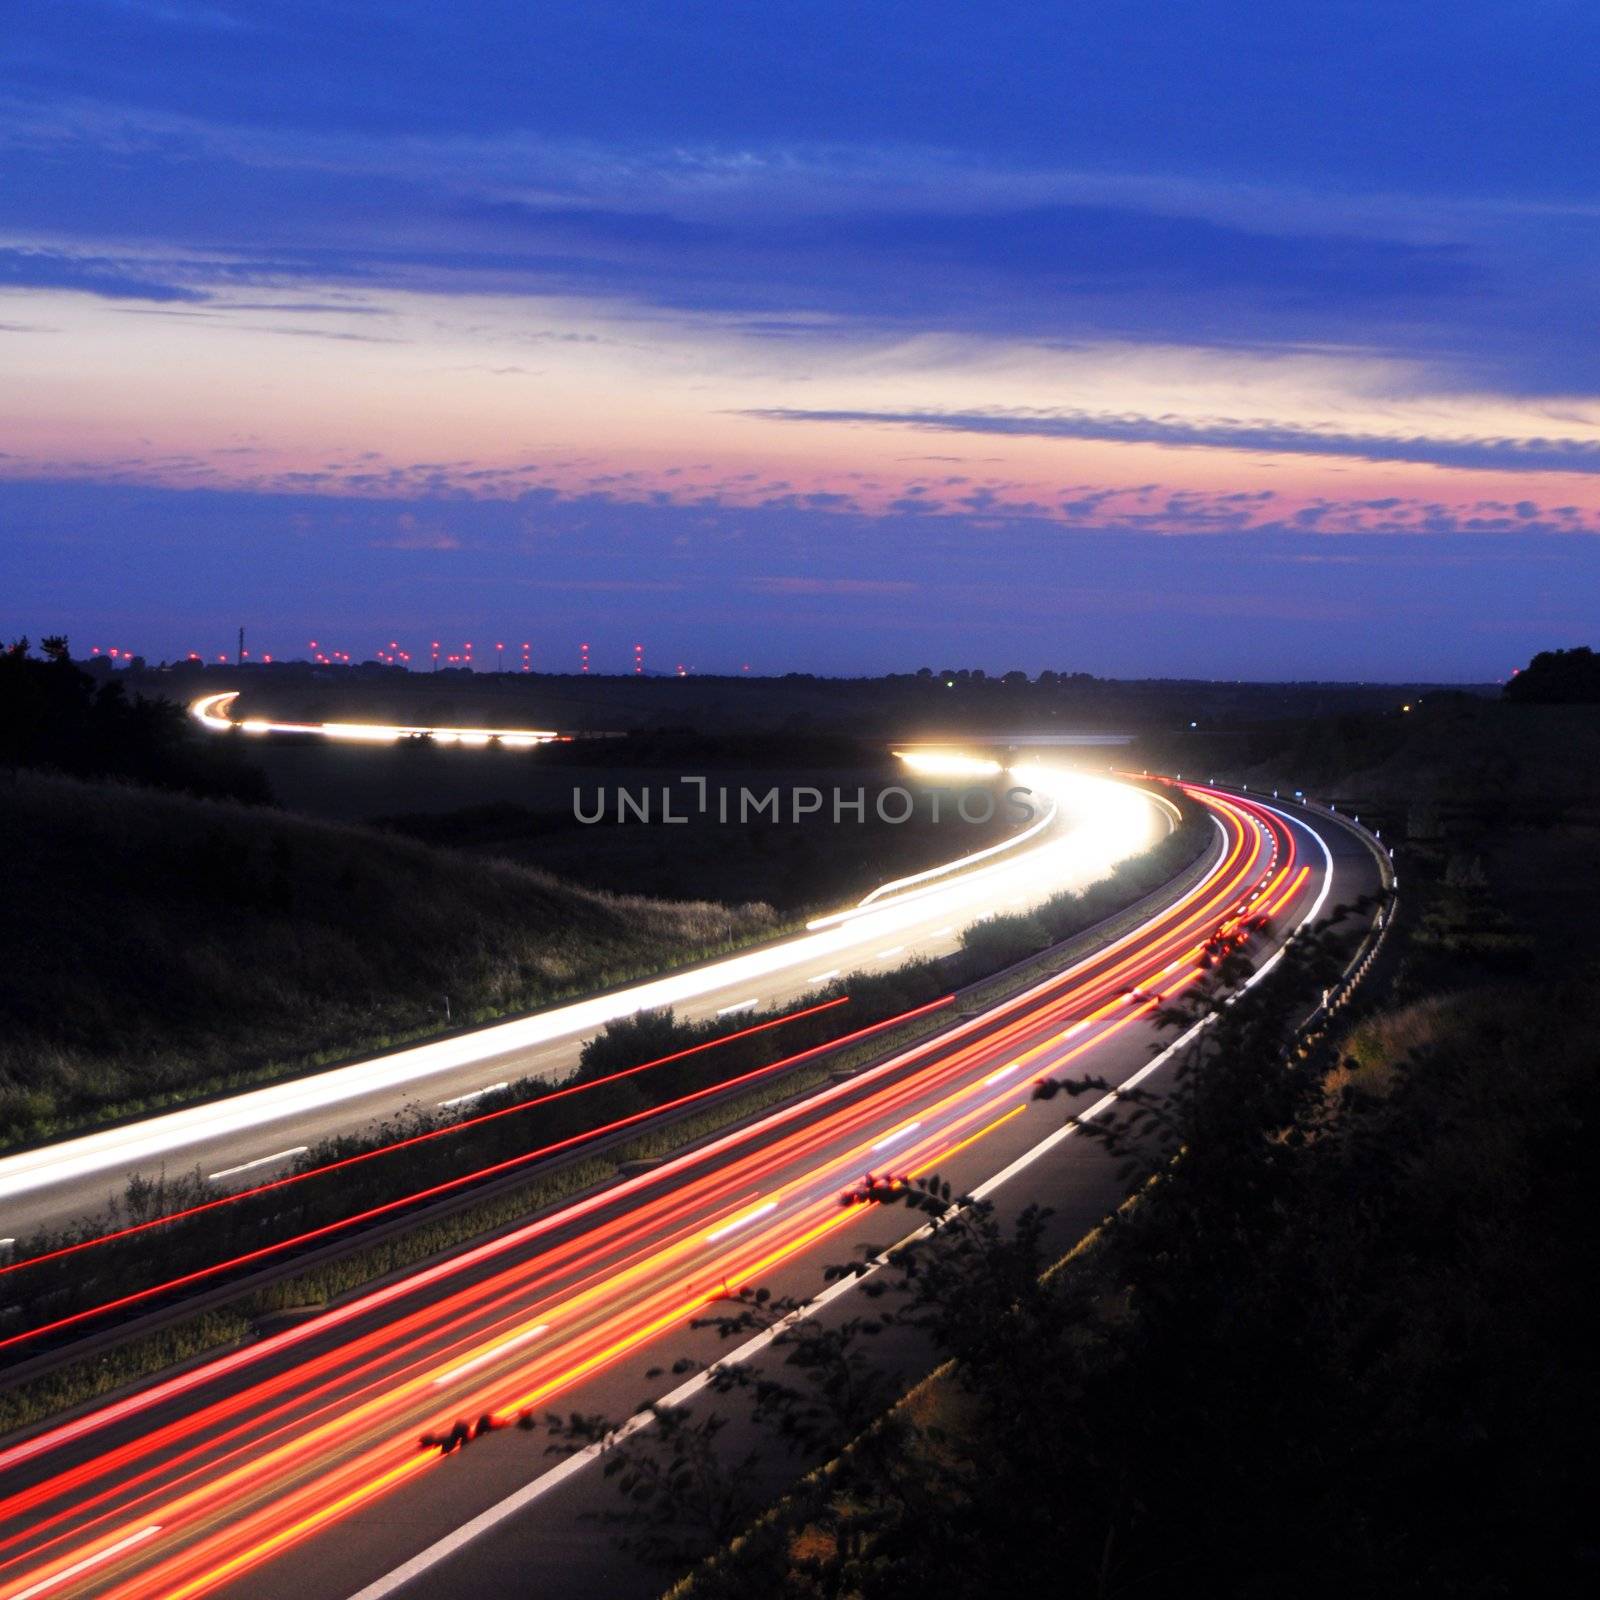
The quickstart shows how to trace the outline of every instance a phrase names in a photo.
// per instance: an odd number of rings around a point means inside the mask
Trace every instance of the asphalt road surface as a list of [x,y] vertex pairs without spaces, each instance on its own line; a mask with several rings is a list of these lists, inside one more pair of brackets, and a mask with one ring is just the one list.
[[171,1600],[194,1595],[380,1600],[385,1596],[650,1594],[655,1581],[615,1557],[603,1530],[580,1519],[608,1494],[592,1465],[556,1466],[530,1436],[508,1427],[445,1456],[420,1438],[484,1416],[505,1425],[525,1409],[596,1410],[622,1416],[675,1382],[645,1375],[698,1343],[686,1324],[728,1289],[754,1283],[809,1297],[823,1288],[823,1266],[904,1230],[904,1213],[839,1202],[867,1174],[941,1174],[965,1189],[988,1184],[1002,1206],[1064,1198],[1066,1224],[1082,1228],[1117,1198],[1111,1176],[1062,1125],[1070,1105],[1032,1099],[1034,1080],[1066,1071],[1124,1083],[1162,1070],[1152,1011],[1201,977],[1200,950],[1223,925],[1267,914],[1252,953],[1263,963],[1296,926],[1379,886],[1379,864],[1367,845],[1333,820],[1198,790],[1219,821],[1216,867],[1179,902],[1070,970],[899,1054],[669,1159],[345,1302],[315,1319],[143,1387],[0,1447],[0,1600],[72,1595]]

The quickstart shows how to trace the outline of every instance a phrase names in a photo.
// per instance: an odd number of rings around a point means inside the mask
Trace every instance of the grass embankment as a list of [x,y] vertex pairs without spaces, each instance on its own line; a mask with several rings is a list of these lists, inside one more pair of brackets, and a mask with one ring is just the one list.
[[0,771],[0,875],[6,883],[6,915],[0,937],[0,1144],[53,1135],[66,1129],[386,1048],[445,1030],[446,996],[453,1025],[480,1023],[683,963],[770,934],[776,920],[767,906],[661,902],[588,891],[534,870],[462,856],[371,831],[144,789]]
[[[160,1229],[163,1278],[377,1204],[731,1078],[965,986],[964,999],[989,1006],[1077,959],[1084,947],[1074,936],[1118,916],[1206,854],[1211,831],[1197,811],[1184,828],[1080,892],[1063,892],[1027,916],[998,918],[976,926],[963,953],[941,962],[915,962],[888,973],[852,974],[822,993],[849,992],[850,1004],[634,1077],[408,1149],[403,1164],[386,1157]],[[27,1382],[0,1397],[0,1430],[17,1427],[183,1358],[240,1338],[266,1311],[324,1302],[608,1179],[627,1161],[666,1155],[764,1108],[812,1088],[828,1076],[905,1045],[950,1020],[939,1012],[774,1076],[696,1114],[643,1130],[622,1146],[531,1169],[526,1181],[436,1220],[419,1224],[256,1290],[242,1290],[238,1302]],[[4,1328],[8,1334],[101,1302],[150,1282],[150,1233],[26,1271],[27,1319]],[[659,1014],[616,1023],[585,1048],[577,1081],[599,1080],[620,1069],[749,1027],[751,1016],[690,1025]],[[210,1197],[196,1178],[130,1190],[128,1205],[83,1231],[82,1237]],[[418,1119],[365,1141],[335,1140],[301,1158],[306,1169],[436,1125]],[[539,1092],[540,1084],[520,1083],[473,1108],[481,1114]],[[20,1242],[17,1255],[24,1259],[62,1240],[41,1238]],[[1061,941],[1041,956],[1039,944]]]
[[[948,802],[941,822],[932,822],[926,798],[910,821],[885,823],[874,811],[878,795],[901,782],[901,773],[809,768],[799,778],[792,767],[709,776],[710,816],[694,813],[695,789],[676,783],[676,772],[619,769],[614,773],[586,775],[550,806],[502,802],[442,813],[378,817],[373,825],[477,856],[533,864],[596,887],[671,897],[690,885],[714,899],[757,899],[796,921],[851,902],[871,887],[998,844],[1019,828],[1002,803],[988,822],[971,825],[951,816]],[[574,818],[571,790],[577,788],[590,814],[599,804],[602,787],[609,794],[619,785],[636,797],[648,796],[656,817],[664,785],[671,788],[674,810],[688,815],[684,824],[582,824]],[[717,793],[725,787],[731,816],[737,818],[741,785],[758,797],[774,786],[781,792],[784,820],[740,826],[719,823]],[[820,787],[829,798],[819,816],[792,821],[792,796],[798,787]],[[831,796],[836,788],[848,802],[864,794],[864,817],[831,821]],[[701,770],[687,760],[678,771]]]

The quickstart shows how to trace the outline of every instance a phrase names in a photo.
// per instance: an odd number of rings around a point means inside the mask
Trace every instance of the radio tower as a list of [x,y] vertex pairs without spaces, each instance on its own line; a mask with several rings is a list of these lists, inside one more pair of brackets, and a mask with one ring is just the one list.
[[634,656],[634,675],[643,675],[644,670],[643,661],[643,654],[644,648],[642,643],[636,643],[633,648]]
[[589,643],[580,643],[580,670],[582,674],[588,674],[590,670],[589,661]]

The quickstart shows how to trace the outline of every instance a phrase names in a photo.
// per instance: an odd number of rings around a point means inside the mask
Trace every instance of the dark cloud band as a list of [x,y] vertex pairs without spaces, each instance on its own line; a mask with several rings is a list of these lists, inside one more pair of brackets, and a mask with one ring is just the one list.
[[924,411],[834,410],[774,407],[747,410],[738,414],[774,421],[900,426],[933,431],[1148,444],[1168,447],[1221,449],[1273,455],[1288,454],[1424,464],[1453,469],[1600,474],[1600,441],[1558,437],[1477,437],[1462,438],[1352,433],[1271,424],[1068,411],[982,410],[963,412]]

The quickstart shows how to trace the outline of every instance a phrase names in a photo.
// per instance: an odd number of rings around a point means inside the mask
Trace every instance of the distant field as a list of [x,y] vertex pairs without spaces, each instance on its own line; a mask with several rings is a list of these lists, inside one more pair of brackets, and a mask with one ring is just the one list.
[[883,740],[1029,732],[1178,730],[1321,717],[1374,713],[1435,686],[1341,683],[1249,683],[1196,680],[1108,680],[1067,672],[1031,679],[944,672],[933,662],[928,677],[906,674],[870,679],[821,678],[804,675],[758,678],[399,672],[357,668],[317,669],[288,663],[268,668],[181,668],[144,674],[129,686],[183,700],[208,691],[241,690],[241,710],[288,720],[355,719],[613,732],[694,729],[703,734],[777,734],[796,741],[818,735]]

